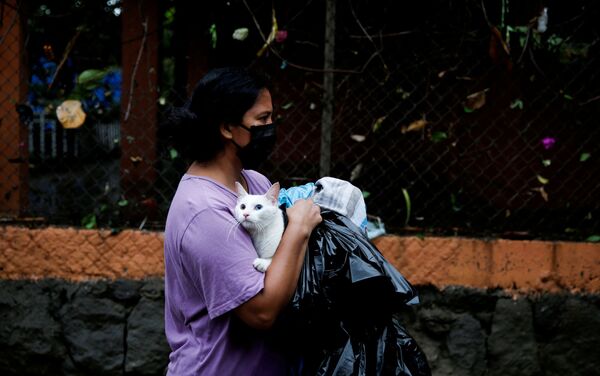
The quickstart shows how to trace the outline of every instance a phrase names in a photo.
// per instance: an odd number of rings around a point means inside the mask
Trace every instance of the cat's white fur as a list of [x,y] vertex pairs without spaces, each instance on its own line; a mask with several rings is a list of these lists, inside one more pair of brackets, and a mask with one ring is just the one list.
[[235,216],[237,221],[247,230],[251,237],[255,248],[259,257],[253,261],[253,265],[258,271],[265,272],[269,266],[281,239],[284,229],[284,221],[282,212],[278,205],[278,198],[280,187],[279,183],[274,183],[264,195],[251,195],[246,192],[242,185],[236,182],[236,186],[238,193],[238,197],[235,209]]

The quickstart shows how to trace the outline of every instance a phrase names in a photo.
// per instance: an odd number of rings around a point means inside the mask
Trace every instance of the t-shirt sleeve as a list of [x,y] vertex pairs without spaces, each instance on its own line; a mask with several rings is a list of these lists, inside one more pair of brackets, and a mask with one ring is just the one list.
[[253,262],[257,254],[250,238],[246,231],[226,210],[206,209],[196,215],[187,228],[182,239],[181,248],[181,254],[183,266],[188,272],[195,286],[203,296],[206,304],[209,317],[213,319],[239,306],[260,292],[264,286],[264,274],[254,269]]

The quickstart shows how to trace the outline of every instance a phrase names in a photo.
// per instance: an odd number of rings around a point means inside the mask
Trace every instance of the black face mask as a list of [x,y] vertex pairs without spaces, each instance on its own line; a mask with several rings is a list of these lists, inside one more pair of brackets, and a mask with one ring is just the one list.
[[269,157],[275,145],[276,139],[276,132],[275,123],[264,125],[248,127],[242,124],[239,124],[242,128],[250,132],[250,141],[246,146],[242,147],[240,146],[232,140],[234,144],[238,149],[238,156],[244,169],[255,169]]

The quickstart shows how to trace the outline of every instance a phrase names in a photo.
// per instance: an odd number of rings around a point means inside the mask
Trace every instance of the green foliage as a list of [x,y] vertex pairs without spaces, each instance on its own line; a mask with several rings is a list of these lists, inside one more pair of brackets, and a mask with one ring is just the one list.
[[440,142],[447,139],[448,138],[448,134],[446,132],[440,131],[436,131],[431,133],[431,141],[433,141],[435,143]]

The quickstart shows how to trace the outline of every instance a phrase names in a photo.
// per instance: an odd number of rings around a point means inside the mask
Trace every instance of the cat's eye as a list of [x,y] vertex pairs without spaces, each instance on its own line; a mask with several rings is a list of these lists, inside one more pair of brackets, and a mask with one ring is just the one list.
[[255,206],[255,210],[259,210],[262,209],[262,205],[259,204]]
[[241,204],[240,207],[241,210],[244,210],[246,208],[245,204]]

